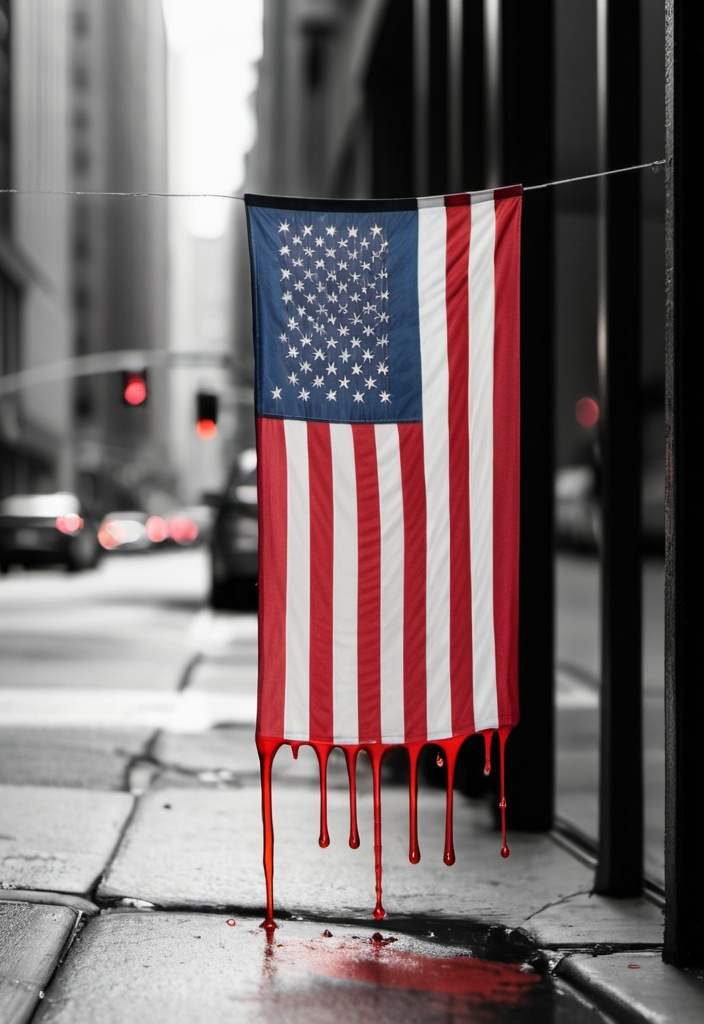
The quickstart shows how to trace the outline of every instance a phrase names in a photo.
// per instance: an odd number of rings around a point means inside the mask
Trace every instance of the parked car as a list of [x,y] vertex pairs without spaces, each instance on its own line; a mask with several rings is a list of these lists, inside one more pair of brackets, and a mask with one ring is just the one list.
[[107,551],[134,552],[142,552],[150,550],[165,540],[168,535],[165,521],[160,517],[151,516],[142,510],[113,510],[105,516],[100,526],[98,535],[101,546]]
[[61,565],[73,572],[94,568],[100,563],[101,547],[98,540],[98,522],[77,495],[68,491],[42,494],[17,494],[6,497],[0,501],[0,571],[5,574],[13,564],[28,568],[42,566]]
[[222,494],[209,500],[215,506],[210,538],[210,562],[211,570],[210,603],[214,609],[238,609],[256,603],[258,566],[258,515],[256,469],[257,462],[255,449],[244,449],[235,461]]

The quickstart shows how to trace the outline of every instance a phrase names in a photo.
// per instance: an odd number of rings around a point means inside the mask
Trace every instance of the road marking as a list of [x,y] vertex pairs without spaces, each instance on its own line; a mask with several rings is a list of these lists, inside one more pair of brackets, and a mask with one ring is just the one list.
[[216,693],[186,690],[182,692],[144,691],[113,689],[94,691],[84,689],[2,688],[0,692],[0,724],[4,727],[29,727],[150,728],[182,733],[200,732],[224,724],[253,725],[256,717],[256,695]]

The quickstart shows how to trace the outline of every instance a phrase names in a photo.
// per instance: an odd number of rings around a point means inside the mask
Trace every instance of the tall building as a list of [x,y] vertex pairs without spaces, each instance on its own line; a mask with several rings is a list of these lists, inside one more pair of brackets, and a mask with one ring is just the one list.
[[0,7],[0,185],[26,194],[0,196],[0,417],[1,493],[72,486],[74,478],[72,435],[73,387],[66,368],[73,347],[73,319],[70,292],[71,201],[67,196],[40,194],[50,189],[58,193],[71,188],[69,108],[70,42],[68,26],[69,0],[45,3],[40,0],[2,0]]
[[[101,505],[158,503],[174,486],[168,466],[166,356],[168,325],[168,208],[166,199],[87,195],[75,199],[72,242],[73,292],[76,319],[75,354],[84,359],[103,353],[114,353],[109,372],[87,374],[77,380],[75,409],[78,470],[84,490],[91,490]],[[167,192],[167,56],[166,33],[160,0],[71,0],[72,66],[71,70],[72,180],[76,191],[111,193]],[[123,371],[147,372],[148,398],[144,405],[132,407],[122,401]]]

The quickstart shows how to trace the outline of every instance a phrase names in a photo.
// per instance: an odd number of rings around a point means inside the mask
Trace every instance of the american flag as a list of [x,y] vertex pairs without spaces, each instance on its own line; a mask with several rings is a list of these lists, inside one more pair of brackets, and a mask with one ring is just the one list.
[[380,201],[326,201],[245,195],[253,288],[260,540],[258,736],[293,742],[321,742],[339,745],[424,743],[515,725],[518,718],[517,635],[519,524],[519,262],[522,189],[515,187],[423,199]]

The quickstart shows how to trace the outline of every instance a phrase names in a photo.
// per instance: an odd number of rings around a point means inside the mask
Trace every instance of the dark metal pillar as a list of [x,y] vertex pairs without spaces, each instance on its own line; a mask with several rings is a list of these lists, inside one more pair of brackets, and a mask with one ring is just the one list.
[[[599,833],[599,855],[595,879],[595,892],[621,897],[637,895],[642,889],[643,839],[640,487],[641,467],[640,358],[641,334],[640,201],[639,174],[635,172],[604,177],[600,182],[598,353],[601,410],[599,444],[602,509],[601,571],[601,625],[602,651]],[[640,163],[640,0],[598,0],[598,92],[601,171],[630,166]]]
[[663,959],[680,967],[704,967],[704,878],[700,834],[702,805],[704,801],[704,686],[702,682],[701,624],[698,608],[701,590],[700,515],[699,485],[702,433],[700,374],[694,366],[694,350],[698,348],[702,279],[701,242],[704,216],[700,197],[701,181],[697,140],[704,75],[701,49],[704,36],[704,6],[697,0],[667,0],[667,183],[666,472],[665,652],[666,734],[665,929]]
[[[507,824],[510,830],[546,831],[552,827],[554,815],[554,649],[553,486],[554,327],[553,296],[553,190],[546,188],[525,193],[523,202],[521,294],[521,404],[521,571],[519,659],[521,718],[506,747]],[[500,83],[487,83],[488,95],[500,96],[501,125],[491,131],[492,138],[500,141],[500,166],[489,172],[498,176],[487,185],[540,184],[554,180],[553,151],[553,0],[502,0],[499,23],[492,19],[494,37],[500,40]],[[487,58],[488,72],[496,62]]]

